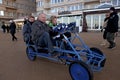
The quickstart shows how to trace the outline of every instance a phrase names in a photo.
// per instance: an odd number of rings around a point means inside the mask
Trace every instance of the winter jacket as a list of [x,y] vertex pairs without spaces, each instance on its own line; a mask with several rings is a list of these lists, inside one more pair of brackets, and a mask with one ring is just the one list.
[[118,32],[118,24],[119,18],[116,12],[114,12],[110,14],[110,17],[107,23],[106,31],[107,30],[109,32],[113,33]]
[[10,33],[12,34],[16,33],[16,25],[13,21],[10,25]]
[[7,27],[3,24],[1,28],[4,29]]
[[31,36],[31,31],[32,23],[31,23],[28,21],[23,27],[23,38],[25,42],[29,40],[30,40]]
[[31,29],[33,31],[31,32],[32,40],[33,42],[37,42],[37,41],[41,35],[45,32],[49,32],[48,33],[52,30],[51,29],[47,24],[37,20],[37,21],[34,22]]

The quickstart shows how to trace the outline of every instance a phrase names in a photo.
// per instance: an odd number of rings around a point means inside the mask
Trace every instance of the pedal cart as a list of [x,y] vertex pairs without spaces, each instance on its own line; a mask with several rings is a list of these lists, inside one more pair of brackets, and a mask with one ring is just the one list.
[[[37,46],[33,44],[27,43],[27,47],[26,50],[27,56],[29,60],[33,61],[37,58],[35,57],[41,57],[46,58],[50,60],[59,62],[65,64],[69,66],[69,71],[70,75],[73,80],[93,80],[93,72],[96,71],[101,71],[101,70],[104,66],[106,59],[105,55],[99,49],[95,47],[90,48],[86,45],[82,39],[76,31],[75,27],[75,23],[71,23],[67,25],[63,24],[61,24],[55,27],[54,30],[58,32],[59,34],[53,38],[55,42],[54,50],[57,55],[54,57],[50,55],[52,54],[48,54],[48,50],[45,46],[44,48],[38,47]],[[72,35],[72,36],[68,38],[64,33],[66,32],[70,32]],[[58,39],[58,36],[63,36],[63,38],[62,39]]]

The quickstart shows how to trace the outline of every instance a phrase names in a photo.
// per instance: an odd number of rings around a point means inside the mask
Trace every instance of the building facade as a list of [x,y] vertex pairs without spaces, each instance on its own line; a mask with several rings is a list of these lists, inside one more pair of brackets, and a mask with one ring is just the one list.
[[[63,23],[63,22],[65,23],[76,22],[77,26],[78,28],[79,26],[80,32],[82,28],[83,31],[94,30],[100,30],[103,24],[104,18],[105,18],[105,14],[108,12],[110,7],[113,6],[117,9],[118,13],[119,16],[120,14],[120,0],[36,0],[37,14],[41,13],[42,12],[46,13],[48,15],[57,15],[58,17],[58,22]],[[120,25],[120,22],[119,23]]]
[[8,20],[15,19],[23,18],[30,15],[34,12],[36,11],[35,0],[0,0],[0,23],[4,21],[5,22],[7,23],[8,22],[10,21]]

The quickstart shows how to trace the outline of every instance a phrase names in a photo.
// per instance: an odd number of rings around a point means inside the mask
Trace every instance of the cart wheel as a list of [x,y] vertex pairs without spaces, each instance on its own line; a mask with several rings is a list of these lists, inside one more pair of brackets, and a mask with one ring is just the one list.
[[69,72],[71,76],[72,80],[93,80],[93,74],[89,67],[88,66],[88,65],[81,61],[77,62],[74,62],[70,64],[69,68]]
[[35,49],[32,47],[27,47],[26,49],[26,53],[28,57],[29,60],[34,61],[36,59],[36,55],[35,55],[31,52],[35,52]]
[[[90,49],[90,50],[97,53],[102,56],[104,56],[103,52],[98,49],[98,48],[93,47],[91,48]],[[104,67],[106,61],[106,57],[101,63],[100,66],[103,67]]]

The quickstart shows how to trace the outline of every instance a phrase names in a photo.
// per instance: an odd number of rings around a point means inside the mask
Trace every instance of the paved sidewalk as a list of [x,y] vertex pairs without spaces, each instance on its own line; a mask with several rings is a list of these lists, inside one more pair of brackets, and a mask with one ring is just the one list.
[[[17,32],[16,36],[18,37],[18,41],[13,42],[11,39],[11,35],[6,33],[4,35],[0,30],[0,80],[71,80],[70,76],[69,75],[68,67],[64,65],[57,63],[52,62],[46,59],[37,58],[36,61],[33,62],[28,60],[27,56],[26,55],[26,47],[24,41],[23,43],[22,34],[21,32]],[[120,69],[119,71],[120,65],[120,37],[117,37],[116,39],[117,45],[115,49],[110,50],[105,46],[100,46],[100,44],[102,40],[102,33],[92,32],[88,32],[90,33],[80,33],[80,35],[86,43],[88,45],[91,47],[96,47],[103,51],[105,54],[107,58],[107,60],[106,64],[104,68],[101,72],[95,72],[94,75],[94,80],[120,80]]]

